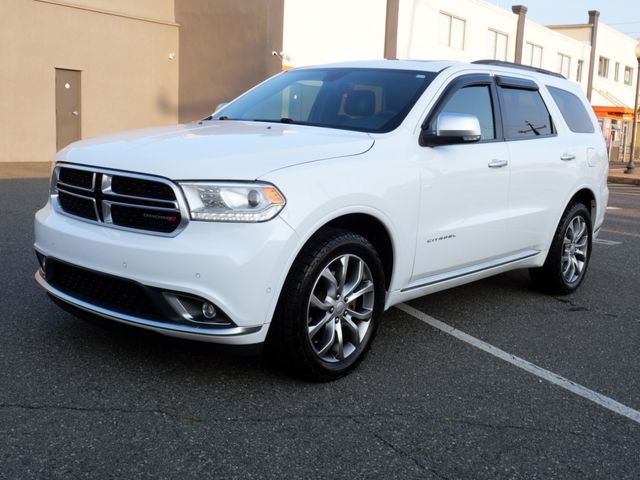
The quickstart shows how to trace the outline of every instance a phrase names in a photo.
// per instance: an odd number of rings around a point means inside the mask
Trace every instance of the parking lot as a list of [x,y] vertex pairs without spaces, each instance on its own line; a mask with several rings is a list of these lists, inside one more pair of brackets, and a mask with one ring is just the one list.
[[3,296],[0,306],[0,477],[5,478],[305,478],[639,478],[640,471],[640,186],[612,185],[608,217],[593,252],[590,271],[580,291],[568,297],[544,297],[531,289],[526,271],[518,271],[423,298],[386,312],[370,355],[352,375],[331,384],[311,384],[289,377],[261,358],[243,358],[222,354],[204,346],[187,344],[126,329],[108,329],[78,320],[57,308],[33,282],[36,260],[32,250],[32,215],[46,201],[47,179],[0,179],[0,286]]

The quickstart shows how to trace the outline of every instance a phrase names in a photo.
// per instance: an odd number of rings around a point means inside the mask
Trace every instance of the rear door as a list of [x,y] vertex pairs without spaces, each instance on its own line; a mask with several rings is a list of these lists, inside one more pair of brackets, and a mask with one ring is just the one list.
[[511,164],[511,175],[509,191],[509,214],[510,218],[507,240],[507,249],[513,252],[525,250],[545,250],[554,231],[568,193],[579,173],[578,165],[586,154],[586,149],[570,143],[570,137],[565,134],[559,136],[553,113],[557,116],[557,111],[549,94],[534,81],[529,79],[505,76],[496,76],[503,116],[504,131]]

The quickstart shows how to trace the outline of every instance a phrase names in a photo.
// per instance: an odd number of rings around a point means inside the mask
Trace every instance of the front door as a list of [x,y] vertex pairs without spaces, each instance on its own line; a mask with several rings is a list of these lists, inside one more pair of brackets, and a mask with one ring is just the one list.
[[56,86],[55,90],[56,94],[56,150],[60,150],[69,144],[81,138],[81,71],[62,69],[56,68]]
[[[412,283],[419,284],[421,280],[434,275],[444,274],[489,261],[504,255],[507,226],[507,206],[509,182],[509,156],[507,147],[502,138],[500,115],[496,99],[496,89],[488,75],[457,79],[439,101],[426,122],[433,123],[439,114],[445,112],[472,114],[480,120],[482,135],[480,142],[432,147],[420,147],[421,199],[417,243]],[[426,129],[435,129],[435,125],[427,124]]]

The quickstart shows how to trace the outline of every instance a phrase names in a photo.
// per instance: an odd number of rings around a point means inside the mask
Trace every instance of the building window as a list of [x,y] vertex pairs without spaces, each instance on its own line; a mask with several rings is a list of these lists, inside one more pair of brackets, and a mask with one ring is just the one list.
[[619,80],[620,63],[618,62],[615,63],[614,77],[614,81],[618,82]]
[[542,64],[542,47],[533,43],[527,42],[525,48],[525,57],[524,63],[531,66],[541,68]]
[[632,85],[633,69],[630,67],[626,66],[625,68],[624,75],[624,83],[627,85]]
[[583,68],[583,60],[578,60],[577,65],[576,80],[577,82],[581,82],[582,78]]
[[598,71],[598,76],[605,78],[608,78],[609,70],[609,59],[605,57],[600,56],[599,58]]
[[465,20],[440,12],[440,43],[451,48],[462,50],[464,49],[465,29]]
[[569,78],[570,72],[570,65],[571,61],[570,56],[559,53],[558,56],[558,72],[564,76],[565,78]]
[[487,39],[487,50],[489,57],[498,60],[507,61],[507,53],[508,37],[506,34],[490,29],[489,28]]

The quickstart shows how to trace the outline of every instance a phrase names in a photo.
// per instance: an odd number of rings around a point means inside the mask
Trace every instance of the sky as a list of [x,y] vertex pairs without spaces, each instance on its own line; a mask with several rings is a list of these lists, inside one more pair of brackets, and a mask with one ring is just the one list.
[[486,0],[510,11],[511,5],[520,4],[526,5],[528,9],[527,18],[544,25],[584,23],[588,22],[588,10],[600,10],[600,21],[605,23],[622,32],[636,38],[640,38],[640,0]]

